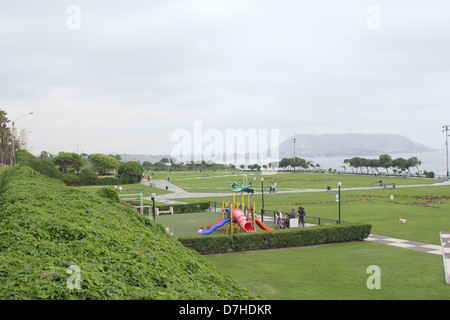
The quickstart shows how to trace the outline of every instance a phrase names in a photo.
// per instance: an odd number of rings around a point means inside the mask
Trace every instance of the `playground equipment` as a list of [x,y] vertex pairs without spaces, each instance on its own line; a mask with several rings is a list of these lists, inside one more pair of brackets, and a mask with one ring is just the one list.
[[[237,230],[238,234],[241,229],[245,232],[253,232],[257,231],[256,226],[267,231],[273,231],[273,229],[267,227],[257,218],[255,202],[251,203],[250,200],[250,193],[254,194],[254,190],[250,184],[249,186],[237,188],[233,190],[233,202],[222,202],[222,218],[215,223],[207,227],[207,230],[203,231],[201,235],[210,234],[218,228],[222,227],[226,229],[226,234],[233,234]],[[236,194],[241,192],[241,202],[236,202]],[[244,192],[247,192],[247,203],[245,203]],[[239,186],[236,182],[229,185],[233,187]]]

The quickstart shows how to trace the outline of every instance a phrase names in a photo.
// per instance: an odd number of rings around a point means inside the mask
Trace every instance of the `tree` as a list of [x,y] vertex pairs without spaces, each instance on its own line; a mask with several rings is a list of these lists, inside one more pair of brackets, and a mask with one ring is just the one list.
[[1,164],[5,163],[5,160],[10,158],[8,157],[10,150],[10,144],[7,143],[12,141],[11,140],[11,132],[7,124],[11,121],[7,118],[7,114],[4,110],[0,110],[0,121],[1,141],[0,139],[1,144],[0,149],[0,160]]
[[379,163],[380,167],[381,167],[385,168],[386,172],[386,174],[390,174],[388,172],[388,168],[392,167],[393,161],[390,155],[386,154],[383,154],[379,156]]
[[408,161],[403,158],[397,158],[393,160],[392,165],[394,168],[398,168],[400,172],[406,170],[407,162]]
[[356,157],[349,159],[349,162],[348,162],[350,166],[355,168],[358,169],[358,168],[360,169],[360,173],[362,173],[362,167],[364,166],[364,162],[362,158],[360,157]]
[[60,171],[64,173],[73,172],[78,172],[81,167],[83,162],[81,156],[75,153],[60,152],[57,156],[52,159],[56,166],[58,166]]
[[141,164],[135,161],[127,161],[129,162],[121,163],[118,170],[118,173],[123,183],[136,183],[141,182],[144,171],[144,169]]
[[413,167],[415,167],[418,172],[419,170],[418,166],[422,164],[422,162],[416,157],[411,157],[406,161],[406,165],[408,172],[410,172],[410,168]]
[[108,171],[115,170],[119,168],[120,164],[118,160],[116,158],[102,154],[98,153],[91,156],[90,160],[93,166],[95,171],[97,171],[99,175],[105,175]]
[[82,185],[96,185],[98,180],[97,174],[91,169],[87,167],[85,167],[81,169],[79,175],[79,179]]
[[42,151],[39,157],[39,159],[44,160],[49,160],[54,156],[52,155],[46,151]]
[[20,164],[21,164],[27,161],[28,160],[36,158],[32,155],[32,154],[25,150],[21,149],[18,149],[16,153],[16,162]]
[[373,171],[377,171],[375,172],[379,173],[378,168],[380,167],[380,163],[379,159],[367,159],[368,165],[372,170]]

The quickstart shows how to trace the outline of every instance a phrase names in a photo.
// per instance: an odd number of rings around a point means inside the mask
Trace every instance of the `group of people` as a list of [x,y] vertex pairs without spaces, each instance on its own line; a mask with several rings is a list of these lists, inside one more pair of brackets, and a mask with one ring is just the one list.
[[281,212],[277,209],[276,215],[277,223],[277,227],[282,229],[290,227],[289,226],[289,220],[293,218],[299,217],[299,221],[304,227],[304,220],[305,214],[306,216],[305,209],[302,207],[298,207],[297,213],[293,208],[290,213],[285,213],[287,214],[283,217]]
[[269,192],[271,193],[273,193],[271,192],[276,193],[277,188],[277,184],[275,181],[274,183],[269,185]]

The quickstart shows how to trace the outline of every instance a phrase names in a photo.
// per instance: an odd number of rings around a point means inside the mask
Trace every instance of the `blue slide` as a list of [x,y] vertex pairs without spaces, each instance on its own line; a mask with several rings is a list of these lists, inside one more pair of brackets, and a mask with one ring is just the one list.
[[228,218],[224,218],[226,219],[222,219],[217,223],[212,225],[209,229],[202,232],[202,236],[204,234],[210,234],[218,228],[223,226],[225,224],[231,221],[230,220],[229,218]]

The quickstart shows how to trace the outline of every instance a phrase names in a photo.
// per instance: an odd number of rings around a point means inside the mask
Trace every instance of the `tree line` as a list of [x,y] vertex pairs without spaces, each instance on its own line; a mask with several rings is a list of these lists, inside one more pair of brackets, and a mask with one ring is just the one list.
[[[418,176],[424,176],[430,178],[436,177],[433,171],[421,171],[419,166],[423,163],[416,157],[412,157],[407,159],[401,158],[393,158],[387,154],[382,154],[377,158],[371,159],[360,157],[356,157],[345,159],[342,167],[346,172],[347,166],[351,169],[352,173],[380,174],[380,170],[385,170],[386,175],[393,174],[414,174]],[[283,158],[279,163],[279,167],[285,170],[293,170],[297,169],[306,170],[322,170],[321,165],[298,157],[293,158]],[[331,167],[328,171],[332,171]]]
[[[429,172],[425,171],[421,172],[419,167],[422,163],[417,157],[413,157],[406,159],[400,157],[393,159],[389,154],[384,154],[379,156],[379,158],[370,159],[359,157],[355,157],[348,159],[344,159],[344,164],[348,165],[351,168],[352,172],[358,172],[363,173],[363,169],[367,173],[374,173],[379,174],[380,169],[384,169],[389,176],[389,169],[391,169],[393,174],[414,174],[413,171],[414,169],[416,175],[420,176],[422,175],[430,178],[434,178],[435,174],[431,171]],[[347,167],[343,166],[344,170]]]
[[139,162],[135,161],[120,162],[120,156],[116,156],[100,154],[86,155],[80,155],[76,153],[66,152],[61,152],[55,156],[45,151],[42,152],[39,157],[35,157],[24,150],[19,150],[17,158],[17,164],[30,167],[39,173],[62,181],[66,184],[71,186],[84,185],[110,185],[139,183],[143,176],[145,170]]

